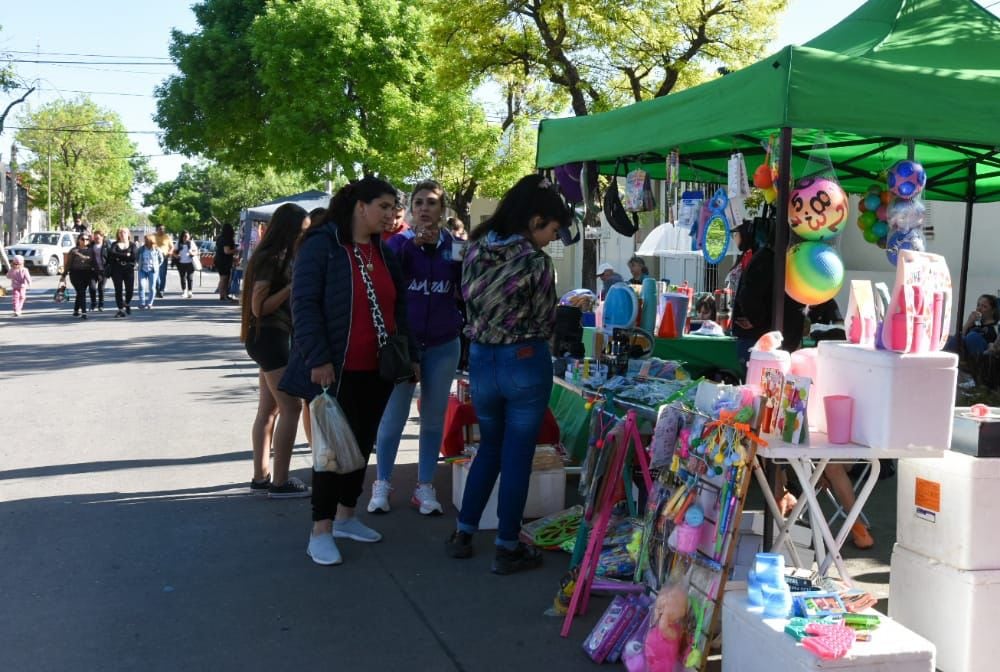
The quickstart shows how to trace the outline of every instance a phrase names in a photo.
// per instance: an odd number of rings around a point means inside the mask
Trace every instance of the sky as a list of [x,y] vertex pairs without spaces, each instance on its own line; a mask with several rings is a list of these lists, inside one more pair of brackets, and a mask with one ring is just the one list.
[[[191,33],[197,27],[188,0],[159,0],[155,2],[136,2],[132,0],[34,0],[18,4],[16,12],[5,12],[0,19],[0,50],[19,60],[70,61],[74,63],[15,63],[18,74],[25,79],[38,81],[39,89],[28,98],[34,108],[54,100],[75,98],[85,92],[99,105],[115,112],[121,117],[140,153],[148,156],[161,181],[173,178],[187,158],[168,155],[158,144],[157,127],[152,118],[155,113],[154,87],[176,71],[169,62],[168,47],[172,28]],[[778,36],[772,45],[774,51],[789,43],[800,44],[829,28],[862,4],[864,0],[791,0],[788,9],[780,18]],[[23,103],[7,119],[7,129],[0,136],[0,156],[8,162],[16,118],[27,109]],[[127,61],[130,65],[97,65],[93,61]]]

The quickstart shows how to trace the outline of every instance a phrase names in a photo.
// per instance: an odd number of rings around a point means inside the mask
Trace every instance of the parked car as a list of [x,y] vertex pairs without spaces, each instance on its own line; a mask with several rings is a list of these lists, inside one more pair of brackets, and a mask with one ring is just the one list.
[[64,254],[75,246],[78,233],[65,231],[51,231],[47,232],[32,232],[20,242],[8,248],[8,256],[21,255],[25,258],[25,267],[30,271],[45,271],[47,275],[54,276],[58,274],[63,266]]
[[199,250],[202,266],[204,270],[214,270],[214,265],[215,245],[214,241],[206,240],[196,240],[195,243]]

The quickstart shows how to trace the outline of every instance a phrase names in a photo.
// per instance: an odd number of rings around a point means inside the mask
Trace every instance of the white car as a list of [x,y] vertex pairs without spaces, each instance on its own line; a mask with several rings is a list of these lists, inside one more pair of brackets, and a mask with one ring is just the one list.
[[66,231],[51,231],[49,232],[32,232],[24,240],[9,247],[8,256],[19,255],[24,257],[26,270],[44,270],[50,277],[58,274],[63,264],[64,254],[74,247],[78,233]]

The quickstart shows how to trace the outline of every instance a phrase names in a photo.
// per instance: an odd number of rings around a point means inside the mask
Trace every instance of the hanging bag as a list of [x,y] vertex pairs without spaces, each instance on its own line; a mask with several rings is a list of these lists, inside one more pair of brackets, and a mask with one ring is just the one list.
[[410,357],[408,342],[406,337],[398,334],[388,335],[382,313],[379,306],[373,284],[369,276],[357,245],[353,245],[353,250],[366,291],[367,296],[378,340],[378,357],[379,375],[385,380],[394,384],[398,384],[410,380],[414,374]]
[[632,237],[639,230],[638,217],[633,213],[631,219],[624,208],[620,196],[617,181],[620,160],[615,165],[615,170],[604,196],[603,211],[605,217],[612,228],[619,233],[627,237]]
[[336,398],[328,393],[328,387],[323,387],[323,392],[312,400],[309,407],[311,420],[313,460],[314,470],[344,474],[358,471],[366,467],[367,462],[361,452],[353,432]]
[[634,213],[651,211],[655,209],[655,201],[650,180],[647,171],[640,169],[635,169],[627,174],[626,180],[625,195],[623,205],[626,211]]

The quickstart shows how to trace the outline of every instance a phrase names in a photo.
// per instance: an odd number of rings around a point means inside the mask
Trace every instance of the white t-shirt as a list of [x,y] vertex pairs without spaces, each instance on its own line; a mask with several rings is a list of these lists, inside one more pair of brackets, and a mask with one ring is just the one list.
[[197,249],[193,243],[182,243],[179,247],[179,263],[188,264],[193,263],[192,258],[192,253],[197,251]]

